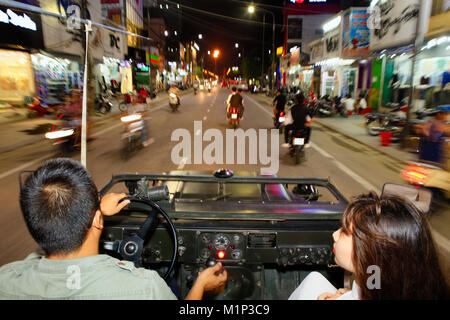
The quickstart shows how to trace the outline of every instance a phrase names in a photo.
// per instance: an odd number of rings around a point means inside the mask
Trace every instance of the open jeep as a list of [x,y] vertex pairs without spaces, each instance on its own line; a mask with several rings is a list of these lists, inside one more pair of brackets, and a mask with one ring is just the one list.
[[132,202],[117,215],[106,217],[101,243],[103,252],[121,259],[133,261],[136,265],[155,270],[168,281],[176,281],[180,298],[186,296],[198,272],[205,268],[212,261],[221,261],[228,273],[227,285],[223,291],[206,297],[213,299],[287,299],[309,272],[319,271],[337,287],[344,287],[344,270],[336,266],[334,261],[332,233],[340,227],[340,219],[349,201],[327,180],[311,178],[280,178],[272,176],[260,176],[247,172],[234,173],[229,170],[220,170],[213,174],[196,171],[173,171],[168,174],[115,175],[100,192],[103,196],[106,192],[126,192]]

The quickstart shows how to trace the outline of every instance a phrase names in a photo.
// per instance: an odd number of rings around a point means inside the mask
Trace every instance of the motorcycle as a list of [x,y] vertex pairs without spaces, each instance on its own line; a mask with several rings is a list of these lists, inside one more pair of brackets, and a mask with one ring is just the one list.
[[179,105],[179,99],[176,94],[172,93],[170,93],[169,96],[169,104],[172,109],[173,113],[174,112],[178,111]]
[[239,115],[239,111],[237,107],[232,107],[231,106],[229,115],[228,120],[234,130],[236,128],[239,126],[240,119]]
[[132,103],[131,95],[129,94],[124,94],[124,100],[119,103],[119,110],[122,111],[122,112],[127,110],[128,106],[128,105]]
[[123,147],[121,152],[122,158],[127,158],[131,155],[142,146],[142,136],[144,133],[143,131],[145,127],[144,125],[144,121],[142,118],[142,114],[137,113],[135,114],[127,115],[121,117],[121,121],[124,125],[124,128],[121,137]]
[[446,203],[450,197],[450,172],[437,164],[431,164],[419,161],[420,162],[407,162],[402,174],[404,180],[410,184],[419,187],[424,187],[429,189],[433,192],[432,206],[439,206]]
[[285,112],[283,111],[278,111],[274,120],[274,125],[276,129],[279,129],[281,135],[283,132],[284,128],[285,116]]
[[[372,136],[376,136],[381,132],[393,132],[392,142],[398,142],[401,138],[402,134],[408,123],[406,118],[407,106],[393,108],[391,113],[369,113],[365,115],[365,124],[368,134]],[[415,145],[417,145],[418,136],[413,129],[413,125],[422,123],[426,121],[428,117],[434,115],[437,111],[434,109],[426,109],[422,110],[416,111],[416,119],[411,119],[408,128],[408,134],[411,141],[416,140]]]
[[63,155],[69,155],[74,152],[81,150],[81,120],[76,119],[66,121],[62,126],[50,132],[45,133],[45,138],[51,141],[54,146],[59,146]]
[[340,98],[336,96],[331,100],[324,96],[317,102],[317,106],[315,106],[317,114],[318,115],[323,117],[332,116],[339,114],[343,117],[346,118],[348,117],[348,113],[346,109],[344,104],[342,103]]
[[108,100],[104,94],[99,94],[97,98],[95,100],[95,111],[98,113],[105,114],[111,111],[112,107],[113,107],[112,103]]
[[290,153],[291,157],[293,157],[295,161],[295,164],[299,164],[301,160],[305,157],[304,145],[305,145],[306,130],[295,130],[297,131],[293,131],[290,137]]

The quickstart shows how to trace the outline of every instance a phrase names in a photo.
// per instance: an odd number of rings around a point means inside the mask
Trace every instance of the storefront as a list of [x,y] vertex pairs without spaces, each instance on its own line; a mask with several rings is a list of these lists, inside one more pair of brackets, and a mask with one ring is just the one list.
[[[405,102],[410,92],[413,45],[412,44],[416,39],[421,37],[425,34],[428,23],[428,19],[430,7],[426,5],[427,1],[422,4],[421,8],[424,19],[422,19],[416,37],[416,32],[419,14],[417,8],[419,4],[419,0],[409,0],[401,1],[387,0],[377,4],[382,12],[386,12],[380,18],[380,24],[382,28],[374,30],[370,35],[370,47],[373,55],[371,75],[371,86],[368,101],[368,105],[374,109],[385,105],[390,102],[398,103]],[[401,21],[401,23],[389,23],[392,21]]]
[[31,49],[43,49],[43,44],[41,19],[38,14],[26,13],[23,11],[0,6],[0,33],[2,36],[0,54],[0,85],[0,102],[4,102],[17,105],[22,105],[32,99],[36,92],[32,63],[30,53]]
[[65,94],[72,88],[80,88],[82,84],[82,65],[77,61],[71,60],[67,58],[56,57],[44,51],[40,51],[40,53],[31,54],[31,59],[34,71],[36,86],[36,95],[46,104],[53,105],[63,103]]
[[[124,60],[127,48],[125,34],[105,28],[97,28],[91,43],[91,54],[95,65],[94,70],[96,81],[96,89],[98,93],[109,88],[112,92],[116,92],[120,91],[121,76],[120,71],[120,65]],[[122,27],[104,19],[102,23],[118,29],[122,29]]]

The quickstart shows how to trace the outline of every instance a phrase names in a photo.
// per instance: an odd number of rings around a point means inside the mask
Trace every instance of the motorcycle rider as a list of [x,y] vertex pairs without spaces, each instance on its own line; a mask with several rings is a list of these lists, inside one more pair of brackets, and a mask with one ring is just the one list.
[[289,141],[291,133],[302,130],[306,129],[305,144],[305,148],[307,148],[311,145],[309,143],[311,132],[311,128],[310,126],[313,120],[312,117],[311,112],[304,102],[305,98],[302,92],[300,92],[295,95],[294,99],[295,105],[286,113],[285,128],[285,143],[281,146],[286,148],[290,147]]
[[[241,119],[243,115],[244,109],[244,101],[242,95],[242,90],[241,88],[237,89],[237,93],[236,91],[236,87],[233,87],[232,92],[228,99],[227,118],[231,117],[230,116],[230,108],[234,107],[238,108],[238,117]],[[233,94],[233,90],[234,88],[234,92]]]
[[281,88],[277,90],[277,92],[275,98],[273,99],[272,106],[276,105],[275,106],[273,110],[274,114],[274,121],[276,118],[276,116],[278,112],[284,112],[285,108],[286,100],[286,95],[284,94],[282,89]]
[[234,85],[231,89],[232,92],[231,93],[228,97],[226,102],[227,108],[227,113],[228,115],[228,111],[230,106],[230,101],[232,96],[237,93],[237,89]]
[[154,142],[154,138],[148,138],[148,118],[144,116],[145,110],[146,112],[144,104],[138,103],[135,100],[134,102],[129,104],[127,109],[127,113],[130,115],[135,114],[141,114],[143,123],[142,134],[141,132],[141,137],[142,147],[146,147]]
[[172,83],[171,86],[171,87],[168,91],[168,95],[170,95],[172,93],[176,95],[177,97],[177,102],[179,106],[180,104],[180,92],[176,85],[174,84],[176,83]]
[[196,94],[198,90],[199,86],[198,82],[196,81],[194,81],[193,85],[194,93]]

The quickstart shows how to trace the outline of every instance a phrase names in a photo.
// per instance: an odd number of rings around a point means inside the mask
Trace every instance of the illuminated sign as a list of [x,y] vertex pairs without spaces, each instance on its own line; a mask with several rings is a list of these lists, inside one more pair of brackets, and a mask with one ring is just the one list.
[[277,48],[276,51],[277,56],[284,54],[283,53],[283,47],[281,46]]
[[23,12],[23,16],[21,16],[15,13],[11,10],[7,8],[6,13],[1,10],[0,11],[0,22],[8,24],[35,31],[37,30],[35,22],[31,20],[31,18],[24,13]]

